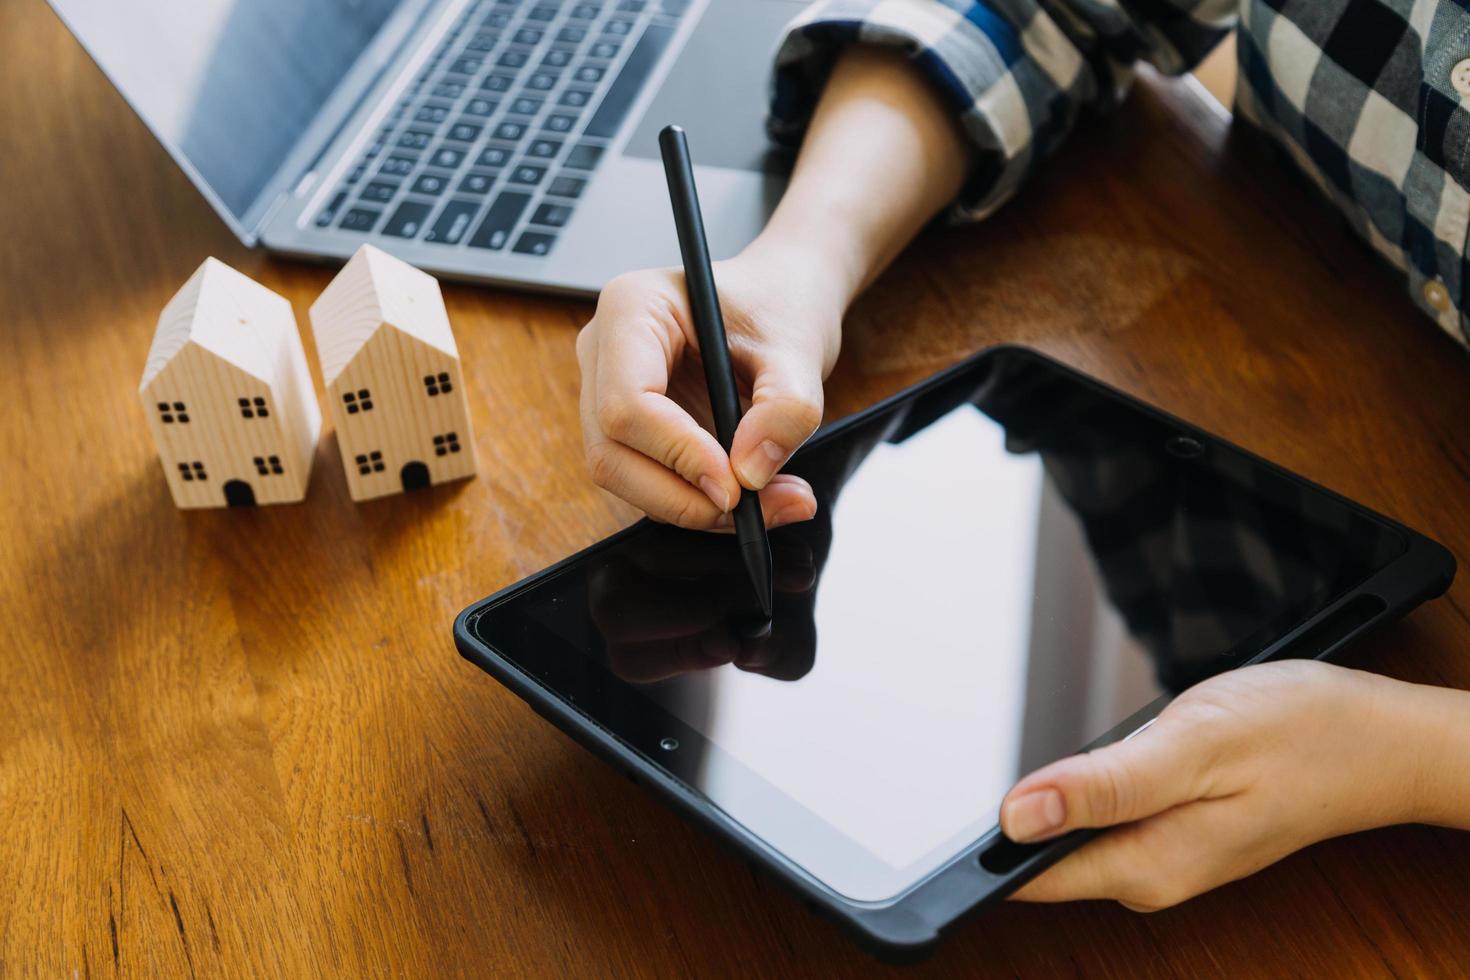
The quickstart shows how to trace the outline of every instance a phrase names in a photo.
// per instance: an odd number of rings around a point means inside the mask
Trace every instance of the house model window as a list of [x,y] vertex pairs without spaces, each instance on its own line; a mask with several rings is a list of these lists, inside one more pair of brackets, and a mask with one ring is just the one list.
[[162,422],[167,424],[178,423],[187,424],[189,420],[185,403],[181,402],[158,402],[157,405]]
[[381,472],[385,469],[381,451],[373,451],[367,454],[357,454],[355,459],[360,475],[366,475],[372,472]]
[[428,396],[433,397],[442,393],[446,394],[452,392],[453,389],[448,372],[440,372],[436,375],[424,375],[423,380]]
[[373,407],[370,390],[365,388],[353,392],[345,392],[342,397],[346,411],[350,414],[354,414],[360,411],[371,411]]
[[272,455],[267,457],[256,456],[253,459],[258,475],[262,476],[273,475],[279,475],[284,472],[278,456]]
[[250,419],[257,417],[264,418],[269,416],[269,411],[267,407],[265,398],[261,397],[248,398],[240,397],[237,401],[243,418]]
[[206,481],[208,478],[202,461],[195,460],[191,462],[181,462],[177,464],[181,476],[184,481]]
[[433,440],[436,455],[442,456],[449,452],[456,453],[461,452],[461,448],[456,431],[445,434],[433,436]]

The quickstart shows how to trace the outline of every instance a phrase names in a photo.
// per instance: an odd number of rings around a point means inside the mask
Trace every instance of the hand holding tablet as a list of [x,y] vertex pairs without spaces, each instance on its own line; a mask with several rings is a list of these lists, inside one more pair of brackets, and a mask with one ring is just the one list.
[[1303,659],[1251,666],[1207,680],[1182,694],[1138,737],[1056,762],[1020,780],[1001,809],[1001,825],[1014,840],[1047,840],[1079,828],[1117,828],[1089,842],[1016,892],[1015,899],[1046,902],[1110,898],[1140,912],[1164,908],[1253,873],[1304,846],[1330,837],[1423,818],[1423,793],[1434,792],[1440,780],[1422,768],[1431,727],[1464,728],[1466,714],[1439,714],[1433,709],[1443,701],[1470,702],[1470,695],[1412,684],[1365,672]]

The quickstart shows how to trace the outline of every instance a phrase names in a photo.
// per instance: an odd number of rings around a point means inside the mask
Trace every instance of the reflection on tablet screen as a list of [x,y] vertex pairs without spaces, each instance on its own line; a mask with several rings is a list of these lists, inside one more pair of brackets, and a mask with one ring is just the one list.
[[749,605],[732,539],[649,525],[530,593],[502,615],[523,618],[566,642],[556,656],[589,657],[704,737],[678,775],[830,887],[852,898],[876,900],[897,895],[994,825],[999,800],[1019,775],[1105,737],[1160,696],[1247,659],[1290,626],[1390,561],[1403,547],[1395,532],[1229,448],[1203,442],[1035,358],[995,356],[984,375],[966,375],[810,448],[790,468],[813,483],[821,507],[816,521],[772,532],[778,600],[770,636],[751,642],[739,627]]

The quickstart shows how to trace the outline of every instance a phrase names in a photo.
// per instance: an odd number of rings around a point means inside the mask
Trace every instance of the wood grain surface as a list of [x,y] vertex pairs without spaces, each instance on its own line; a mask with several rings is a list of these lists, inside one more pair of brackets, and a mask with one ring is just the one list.
[[[350,502],[332,434],[322,438],[306,503],[245,511],[178,512],[171,502],[134,392],[159,309],[206,255],[215,255],[289,298],[300,320],[333,272],[240,248],[39,0],[0,0],[0,359],[9,380],[0,434],[0,976],[138,976],[852,976],[883,972],[825,921],[558,733],[453,652],[450,620],[462,606],[611,532],[635,516],[584,478],[576,418],[574,338],[590,304],[446,284],[476,426],[477,479],[358,505]],[[1145,78],[1125,110],[1085,128],[1016,203],[982,227],[930,232],[860,302],[828,394],[831,418],[853,411],[993,341],[1027,342],[1422,529],[1470,560],[1470,358],[1412,308],[1399,286],[1310,193],[1184,84]],[[967,924],[911,976],[1462,976],[1470,974],[1470,835],[1410,826],[1328,842],[1177,909],[1142,917],[1109,904],[996,908]],[[1360,662],[1399,677],[1470,687],[1470,574],[1449,595],[1359,646]]]

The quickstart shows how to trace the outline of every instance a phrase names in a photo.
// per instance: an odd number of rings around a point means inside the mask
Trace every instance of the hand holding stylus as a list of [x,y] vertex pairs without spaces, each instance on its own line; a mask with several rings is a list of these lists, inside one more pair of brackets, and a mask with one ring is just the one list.
[[[817,427],[822,418],[822,382],[831,371],[841,346],[841,319],[849,303],[957,191],[967,170],[966,146],[948,109],[904,55],[854,47],[837,65],[814,115],[787,191],[764,232],[738,256],[714,265],[736,375],[750,401],[728,456],[713,438],[690,313],[679,271],[667,269],[632,273],[613,280],[603,289],[595,315],[577,341],[582,378],[581,416],[588,464],[596,483],[659,520],[704,530],[730,526],[729,512],[741,486],[757,490],[768,527],[803,520],[815,513],[816,502],[802,482],[774,474]],[[663,234],[665,216],[649,215]]]
[[638,272],[619,277],[602,290],[595,315],[577,340],[582,379],[581,418],[588,465],[594,482],[659,520],[689,528],[709,530],[732,527],[731,512],[742,486],[757,490],[768,527],[810,519],[817,503],[805,481],[775,472],[821,423],[822,381],[837,356],[841,310],[806,275],[800,262],[749,250],[739,258],[714,264],[737,378],[751,400],[728,455],[716,440],[682,273],[673,269]]

